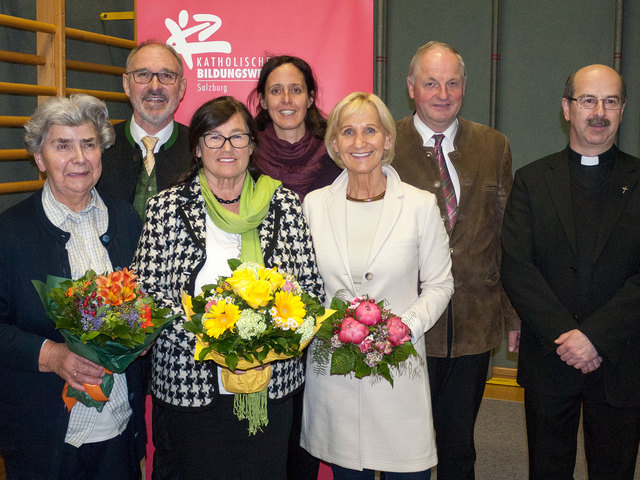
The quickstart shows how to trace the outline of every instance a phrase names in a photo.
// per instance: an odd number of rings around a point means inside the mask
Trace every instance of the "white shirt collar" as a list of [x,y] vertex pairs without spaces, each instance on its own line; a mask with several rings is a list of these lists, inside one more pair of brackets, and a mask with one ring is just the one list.
[[[423,140],[423,146],[433,146],[435,142],[432,136],[437,133],[424,124],[417,114],[413,115],[414,126]],[[450,147],[444,150],[453,150],[453,141],[455,138],[459,124],[457,116],[455,120],[444,132],[441,132],[446,138],[442,141]]]
[[[133,139],[138,145],[141,148],[143,155],[146,154],[146,149],[142,143],[142,137],[150,135],[141,128],[136,122],[134,117],[132,115],[130,125],[130,132]],[[154,149],[154,153],[156,153],[160,150],[161,146],[169,140],[173,132],[174,126],[174,121],[172,121],[161,130],[155,134],[153,136],[159,139]]]

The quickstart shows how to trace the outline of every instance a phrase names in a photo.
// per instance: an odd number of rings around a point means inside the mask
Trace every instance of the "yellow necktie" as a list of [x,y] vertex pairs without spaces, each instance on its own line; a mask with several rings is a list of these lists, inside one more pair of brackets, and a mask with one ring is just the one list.
[[148,136],[144,136],[141,140],[146,149],[146,153],[143,160],[145,168],[149,176],[150,176],[153,169],[155,165],[154,148],[158,141],[158,137]]

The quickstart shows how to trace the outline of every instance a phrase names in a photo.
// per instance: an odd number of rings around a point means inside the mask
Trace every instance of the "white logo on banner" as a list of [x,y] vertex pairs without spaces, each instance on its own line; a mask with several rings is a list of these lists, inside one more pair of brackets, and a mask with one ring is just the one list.
[[[222,26],[222,21],[220,17],[212,14],[193,14],[193,20],[200,23],[191,27],[187,28],[189,20],[189,15],[186,10],[182,10],[179,15],[177,24],[173,19],[165,18],[165,25],[171,34],[166,43],[174,47],[177,52],[181,54],[189,69],[193,69],[193,60],[191,56],[204,53],[231,53],[231,44],[226,41],[206,41]],[[188,42],[187,38],[195,34],[198,33],[197,42]]]

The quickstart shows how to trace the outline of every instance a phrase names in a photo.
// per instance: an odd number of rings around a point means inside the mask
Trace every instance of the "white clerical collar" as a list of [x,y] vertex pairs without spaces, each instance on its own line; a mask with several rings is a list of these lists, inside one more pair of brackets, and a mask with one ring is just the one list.
[[[136,122],[134,117],[132,115],[130,125],[130,132],[133,139],[141,149],[143,153],[146,153],[146,148],[142,143],[142,137],[150,135],[141,128]],[[161,130],[152,136],[156,137],[159,139],[154,149],[154,153],[157,153],[160,149],[160,147],[170,139],[174,128],[174,122],[172,121]]]
[[592,157],[588,156],[581,156],[581,164],[585,166],[594,166],[599,164],[599,156],[594,156]]
[[[435,142],[432,136],[437,133],[435,132],[425,124],[422,121],[416,113],[413,116],[414,125],[423,140],[423,146],[433,146]],[[453,150],[453,141],[455,138],[459,124],[457,116],[455,120],[445,131],[441,132],[445,137],[444,142],[450,143],[450,148],[447,150]]]

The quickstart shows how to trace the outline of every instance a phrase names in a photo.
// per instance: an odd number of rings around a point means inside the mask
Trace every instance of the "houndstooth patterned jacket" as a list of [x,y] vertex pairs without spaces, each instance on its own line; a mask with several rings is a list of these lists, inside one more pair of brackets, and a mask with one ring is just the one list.
[[[145,291],[154,297],[161,307],[169,307],[173,313],[182,315],[171,326],[163,331],[155,343],[152,356],[152,392],[157,399],[172,407],[203,408],[212,406],[217,390],[217,369],[210,361],[198,362],[194,359],[195,336],[181,327],[185,320],[181,300],[182,291],[193,295],[196,276],[205,263],[206,207],[197,176],[192,181],[171,188],[150,199],[147,205],[146,220],[134,259],[133,266]],[[303,289],[323,301],[324,287],[318,272],[310,234],[297,196],[288,189],[278,188],[272,198],[268,214],[258,229],[266,267],[276,266],[295,275]],[[268,396],[272,399],[279,399],[298,389],[304,381],[303,364],[298,358],[272,363],[272,378],[268,386]]]

